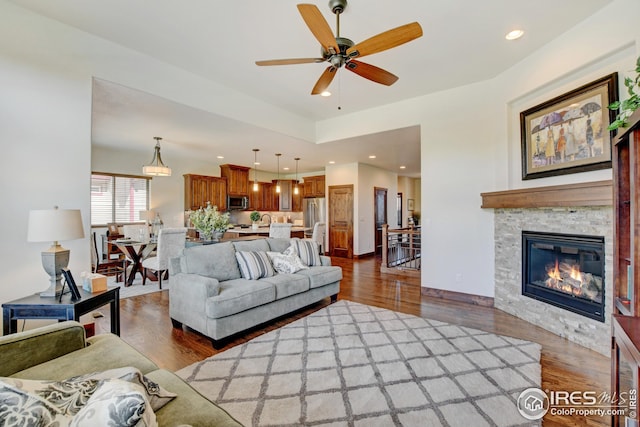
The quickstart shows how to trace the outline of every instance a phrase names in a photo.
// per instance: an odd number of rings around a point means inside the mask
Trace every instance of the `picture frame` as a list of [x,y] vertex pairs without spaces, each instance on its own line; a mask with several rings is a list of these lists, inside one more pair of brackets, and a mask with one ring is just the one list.
[[[81,295],[73,277],[69,269],[64,267],[61,271],[64,278],[65,283],[68,285],[71,292],[71,301],[77,301],[81,299]],[[64,283],[61,293],[60,298],[60,302],[64,293]]]
[[414,199],[407,199],[407,210],[409,211],[413,211],[414,209]]
[[610,103],[618,100],[618,73],[613,73],[578,88],[521,112],[520,121],[522,160],[522,179],[525,180],[611,168],[612,164],[611,143],[615,132],[607,130],[610,123],[615,120],[615,112],[607,108]]

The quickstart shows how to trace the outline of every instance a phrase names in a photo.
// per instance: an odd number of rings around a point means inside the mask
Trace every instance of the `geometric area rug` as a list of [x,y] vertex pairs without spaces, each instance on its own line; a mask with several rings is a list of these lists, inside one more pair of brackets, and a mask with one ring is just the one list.
[[538,344],[348,301],[341,300],[303,318],[176,372],[202,394],[223,408],[245,426],[474,426],[523,426],[540,425],[522,417],[517,409],[517,397],[526,388],[541,387],[540,344]]

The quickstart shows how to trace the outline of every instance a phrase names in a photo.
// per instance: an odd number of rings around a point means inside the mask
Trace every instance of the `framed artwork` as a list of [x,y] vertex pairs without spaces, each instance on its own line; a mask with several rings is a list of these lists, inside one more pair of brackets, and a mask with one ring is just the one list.
[[607,106],[618,99],[618,82],[617,73],[613,73],[520,113],[520,120],[522,155],[522,180],[612,168],[611,143],[614,133],[606,129],[615,118],[615,111],[608,110]]
[[407,199],[407,210],[409,211],[413,211],[414,209],[414,199]]

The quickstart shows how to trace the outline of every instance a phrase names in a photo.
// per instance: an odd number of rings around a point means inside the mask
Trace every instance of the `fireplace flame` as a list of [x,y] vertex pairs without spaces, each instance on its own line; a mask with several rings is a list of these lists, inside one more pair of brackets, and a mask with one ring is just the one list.
[[548,278],[544,283],[547,287],[558,290],[576,296],[585,296],[589,298],[597,297],[598,293],[597,289],[593,288],[594,283],[601,282],[601,278],[595,278],[592,274],[586,273],[582,273],[578,264],[572,264],[561,262],[556,259],[555,263],[547,266],[547,272]]

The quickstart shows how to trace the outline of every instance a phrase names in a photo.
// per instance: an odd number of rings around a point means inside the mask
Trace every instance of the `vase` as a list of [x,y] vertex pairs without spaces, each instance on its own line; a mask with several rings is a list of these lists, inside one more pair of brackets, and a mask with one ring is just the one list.
[[215,231],[213,234],[213,240],[219,242],[222,238],[224,234],[224,232],[220,231]]
[[252,230],[257,231],[259,227],[259,224],[257,222],[253,222],[251,226]]
[[212,240],[213,232],[209,232],[199,231],[200,237],[201,240],[206,241],[210,241]]

